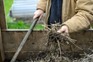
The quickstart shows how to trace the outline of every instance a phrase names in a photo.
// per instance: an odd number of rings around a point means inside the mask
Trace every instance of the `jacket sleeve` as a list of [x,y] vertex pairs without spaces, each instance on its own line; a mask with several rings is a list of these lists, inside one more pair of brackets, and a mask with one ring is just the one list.
[[70,34],[72,32],[74,32],[85,29],[89,28],[91,22],[92,24],[93,22],[93,0],[77,0],[76,5],[76,9],[77,13],[70,19],[63,23],[64,24],[68,26]]
[[37,5],[37,9],[40,9],[44,11],[45,13],[46,9],[47,0],[39,0]]

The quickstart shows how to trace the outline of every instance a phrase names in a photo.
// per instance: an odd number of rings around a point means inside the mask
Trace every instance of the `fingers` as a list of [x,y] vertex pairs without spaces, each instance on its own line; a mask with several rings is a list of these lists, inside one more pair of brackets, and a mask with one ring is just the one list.
[[64,35],[69,36],[69,34],[68,27],[64,25],[65,26],[63,26],[56,32],[60,33],[64,33]]
[[42,13],[39,17],[39,21],[43,16],[43,15]]
[[35,19],[39,16],[36,15],[34,15],[33,19]]
[[42,10],[36,10],[34,14],[33,19],[39,18],[40,19],[41,19],[44,13]]
[[40,13],[36,11],[34,14],[33,20],[34,19],[35,19],[39,17],[40,17],[41,14]]
[[56,32],[61,33],[68,33],[68,27],[67,26],[63,26]]

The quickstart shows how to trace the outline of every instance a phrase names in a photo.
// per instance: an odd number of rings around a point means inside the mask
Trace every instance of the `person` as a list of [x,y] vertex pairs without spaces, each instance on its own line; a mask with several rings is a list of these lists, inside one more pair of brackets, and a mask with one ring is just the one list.
[[37,18],[38,17],[39,17],[41,18],[45,12],[46,14],[45,20],[46,24],[46,25],[50,25],[54,23],[56,23],[56,22],[61,24],[62,22],[62,27],[56,32],[62,33],[62,32],[66,33],[70,33],[75,32],[82,30],[85,30],[89,28],[91,23],[93,22],[93,0],[39,0],[38,4],[37,5],[37,9],[34,14],[33,19]]

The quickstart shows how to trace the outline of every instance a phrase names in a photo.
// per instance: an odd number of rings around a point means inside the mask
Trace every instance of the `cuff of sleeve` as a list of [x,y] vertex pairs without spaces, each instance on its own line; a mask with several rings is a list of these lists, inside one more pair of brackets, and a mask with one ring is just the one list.
[[45,10],[41,8],[37,8],[36,10],[42,10],[45,14]]
[[46,7],[42,5],[42,6],[38,4],[37,7],[37,11],[39,9],[44,11],[45,13],[46,11]]

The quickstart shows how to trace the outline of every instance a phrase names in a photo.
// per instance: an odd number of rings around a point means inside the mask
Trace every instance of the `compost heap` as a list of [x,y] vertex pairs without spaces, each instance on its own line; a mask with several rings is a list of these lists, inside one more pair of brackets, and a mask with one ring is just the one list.
[[[57,34],[57,30],[62,26],[58,24],[54,24],[51,26],[51,30],[50,28],[47,28],[47,39],[46,37],[47,42],[46,47],[48,48],[44,51],[39,53],[35,56],[30,55],[27,57],[26,58],[26,59],[19,61],[15,61],[18,62],[93,62],[93,55],[91,50],[91,54],[87,54],[86,51],[85,51],[74,43],[77,41],[73,39],[71,39],[69,35],[65,33],[60,33],[62,34],[58,33]],[[69,53],[65,51],[64,50],[64,45],[67,45],[71,47],[72,46],[76,47],[77,49],[82,51],[82,53],[77,52],[73,52],[72,49]]]

